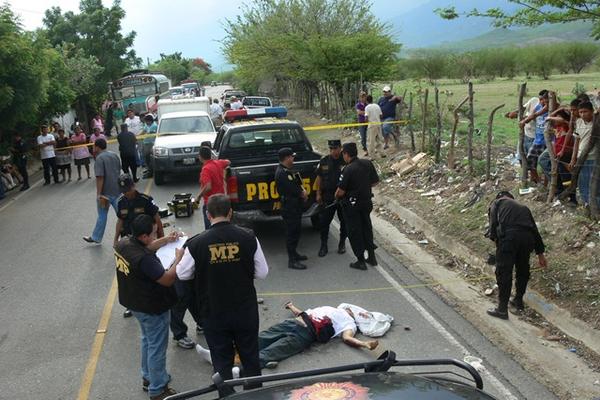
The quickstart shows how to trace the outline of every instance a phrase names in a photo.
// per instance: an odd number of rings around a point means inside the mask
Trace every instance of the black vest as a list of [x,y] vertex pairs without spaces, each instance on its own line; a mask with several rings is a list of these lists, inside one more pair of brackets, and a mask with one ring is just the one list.
[[177,296],[174,287],[166,287],[148,278],[140,269],[140,264],[143,257],[147,255],[156,256],[152,251],[148,249],[140,242],[134,238],[129,236],[120,240],[115,249],[116,271],[117,275],[119,299],[120,304],[131,310],[151,314],[160,314],[170,309],[177,302]]
[[195,262],[195,271],[194,286],[198,310],[202,317],[218,317],[220,313],[234,311],[245,305],[256,305],[256,291],[254,285],[254,255],[257,249],[257,243],[254,234],[242,228],[227,222],[222,222],[211,226],[209,230],[203,232],[188,240],[186,244]]

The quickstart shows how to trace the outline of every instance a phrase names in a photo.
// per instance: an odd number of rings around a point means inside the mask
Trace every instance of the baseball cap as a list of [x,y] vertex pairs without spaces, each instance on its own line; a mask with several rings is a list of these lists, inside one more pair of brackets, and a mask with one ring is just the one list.
[[281,148],[278,152],[279,160],[284,160],[286,157],[291,156],[295,157],[296,155],[292,149],[288,147],[283,147],[285,148]]
[[121,174],[119,177],[119,187],[122,193],[128,192],[135,184],[130,174]]
[[344,143],[342,147],[342,151],[348,154],[349,156],[354,157],[358,154],[356,143],[352,142],[348,142],[350,143]]
[[332,139],[334,140],[328,140],[328,147],[330,148],[334,148],[341,147],[341,141],[336,139]]
[[385,92],[387,92],[391,91],[391,90],[390,86],[386,86],[388,85],[384,86],[382,90]]

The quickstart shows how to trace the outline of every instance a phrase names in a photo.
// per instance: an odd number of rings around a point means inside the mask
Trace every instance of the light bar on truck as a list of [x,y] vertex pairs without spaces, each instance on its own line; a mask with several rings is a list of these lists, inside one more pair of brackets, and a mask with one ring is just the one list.
[[236,110],[230,110],[225,112],[223,117],[225,121],[232,122],[238,120],[248,120],[258,118],[272,117],[277,118],[283,118],[287,116],[287,109],[284,107],[267,107],[265,108],[244,109]]

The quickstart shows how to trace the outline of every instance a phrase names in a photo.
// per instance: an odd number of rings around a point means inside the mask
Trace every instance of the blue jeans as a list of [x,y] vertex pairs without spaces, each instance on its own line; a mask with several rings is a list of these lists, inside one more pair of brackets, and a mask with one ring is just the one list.
[[551,167],[551,162],[550,155],[548,149],[547,149],[539,156],[538,161],[538,163],[542,169],[544,174],[550,179]]
[[259,360],[261,368],[265,368],[265,365],[270,361],[280,361],[299,353],[310,347],[315,340],[312,335],[306,327],[302,326],[294,319],[287,319],[259,333],[258,339],[259,351]]
[[[535,139],[527,136],[524,136],[524,149],[525,155],[527,155]],[[522,158],[521,159],[520,149],[517,149],[517,158],[520,162]]]
[[[105,208],[101,207],[99,202],[97,199],[97,211],[98,215],[96,223],[91,237],[95,242],[101,242],[103,237],[107,221],[109,207]],[[117,213],[117,196],[106,196],[109,200],[110,204]]]
[[395,119],[395,117],[388,117],[383,119],[382,132],[384,138],[388,137],[393,131],[394,124],[386,123],[387,122],[396,120]]
[[168,311],[158,315],[142,313],[143,312],[131,311],[139,322],[141,330],[141,369],[142,377],[150,382],[148,392],[150,396],[155,396],[161,393],[169,381],[169,376],[166,370],[166,354],[168,345],[170,312]]
[[[581,198],[584,204],[589,204],[592,199],[590,199],[590,184],[593,171],[595,164],[596,160],[586,160],[581,169],[579,174],[578,181],[578,186]],[[600,206],[600,195],[595,193],[596,201]]]
[[367,126],[365,125],[363,126],[359,126],[358,129],[360,134],[361,142],[362,149],[365,151],[367,150]]

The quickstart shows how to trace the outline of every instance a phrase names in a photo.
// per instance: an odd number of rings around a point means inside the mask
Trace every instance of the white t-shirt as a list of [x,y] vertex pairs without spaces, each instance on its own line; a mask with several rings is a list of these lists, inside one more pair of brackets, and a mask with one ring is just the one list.
[[364,111],[368,122],[381,122],[381,117],[382,113],[381,109],[379,105],[375,103],[371,103],[366,106]]
[[353,319],[346,311],[336,308],[329,306],[324,306],[306,310],[307,314],[315,318],[322,318],[326,316],[330,318],[332,322],[335,333],[333,337],[336,337],[342,334],[343,331],[348,330],[352,330],[353,334],[356,333],[357,327],[356,323]]
[[243,105],[241,101],[240,100],[236,100],[238,101],[231,103],[231,109],[234,110],[238,110],[243,108]]
[[[41,159],[46,159],[55,157],[55,155],[54,146],[45,146],[40,148],[40,155]],[[53,135],[49,133],[44,136],[45,135],[39,135],[37,138],[37,143],[40,144],[56,141]]]
[[[574,137],[579,140],[578,152],[577,156],[580,157],[591,139],[592,133],[593,121],[587,122],[580,118],[578,118],[576,122],[576,128],[574,133]],[[587,160],[595,160],[595,152],[593,149],[588,155]]]
[[216,103],[212,103],[210,106],[210,117],[213,119],[218,118],[223,112],[223,110],[220,104]]
[[[524,109],[524,116],[526,117],[535,113],[535,109],[539,102],[539,97],[533,97],[523,105]],[[534,119],[524,126],[524,130],[525,136],[531,138],[535,138],[536,130],[536,120]]]
[[128,130],[136,135],[140,134],[140,133],[143,129],[142,123],[139,117],[134,115],[133,119],[128,117],[125,119],[125,123],[128,127]]

